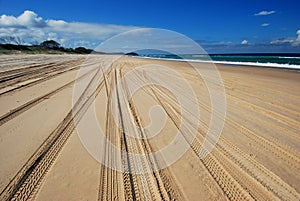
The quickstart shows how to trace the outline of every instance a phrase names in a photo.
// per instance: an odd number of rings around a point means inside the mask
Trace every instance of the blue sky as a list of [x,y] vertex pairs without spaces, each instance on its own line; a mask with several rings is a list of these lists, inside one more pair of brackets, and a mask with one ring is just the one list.
[[0,0],[0,39],[2,36],[2,42],[10,40],[9,36],[17,37],[25,43],[37,43],[47,39],[56,39],[63,45],[72,47],[77,46],[84,46],[93,48],[106,39],[119,33],[141,27],[169,29],[185,35],[198,42],[210,53],[262,52],[295,52],[300,53],[300,0],[246,0],[218,1],[214,0],[206,1],[174,1],[101,1],[86,0],[82,1],[66,1],[62,0],[42,1],[28,0],[24,1],[10,0]]

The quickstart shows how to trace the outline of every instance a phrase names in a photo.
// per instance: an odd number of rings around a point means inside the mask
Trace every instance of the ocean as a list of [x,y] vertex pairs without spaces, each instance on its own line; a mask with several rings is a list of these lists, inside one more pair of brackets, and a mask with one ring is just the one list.
[[182,60],[186,61],[205,62],[211,62],[220,64],[239,65],[257,66],[268,67],[286,68],[293,69],[300,69],[300,54],[211,54],[209,55],[193,54],[175,55],[169,54],[145,54],[139,56],[143,57],[160,59],[169,60]]

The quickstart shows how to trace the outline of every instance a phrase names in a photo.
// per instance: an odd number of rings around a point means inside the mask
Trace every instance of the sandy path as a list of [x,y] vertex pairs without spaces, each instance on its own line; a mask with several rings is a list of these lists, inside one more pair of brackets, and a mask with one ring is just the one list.
[[[213,110],[218,120],[222,118],[218,105],[212,110],[208,90],[203,80],[197,77],[194,70],[185,63],[131,58],[126,57],[108,66],[113,56],[94,56],[89,59],[86,68],[92,70],[90,74],[80,79],[82,83],[87,81],[80,90],[81,98],[77,97],[77,103],[72,109],[72,97],[74,81],[78,69],[72,69],[73,64],[78,65],[85,60],[80,56],[35,56],[29,58],[21,56],[0,57],[0,64],[3,63],[2,77],[10,77],[9,83],[3,84],[2,91],[13,90],[0,96],[0,124],[0,152],[1,200],[11,199],[64,200],[223,200],[300,200],[300,182],[300,92],[299,88],[300,74],[296,72],[283,70],[219,65],[218,68],[223,80],[227,99],[227,114],[222,134],[212,152],[204,158],[198,157],[208,129]],[[137,92],[131,97],[132,87],[137,83],[154,81],[153,79],[170,84],[183,98],[188,104],[194,103],[200,107],[199,127],[195,126],[196,113],[189,107],[181,108],[177,98],[169,91],[157,85],[150,85]],[[179,159],[162,169],[150,171],[168,162],[170,155],[152,154],[173,143],[179,130],[180,142],[187,145],[188,149]],[[152,72],[153,74],[137,70],[140,65],[162,65],[174,70],[184,77],[194,91],[196,99],[168,72]],[[109,143],[102,143],[92,134],[96,128],[92,122],[95,117]],[[59,67],[51,72],[53,76],[45,79],[46,66],[56,62]],[[39,64],[37,78],[30,74],[25,66],[35,65]],[[107,165],[121,168],[121,172],[98,163],[89,152],[101,158]],[[79,138],[96,143],[88,151]],[[188,114],[185,127],[181,128],[181,117],[184,113]],[[24,80],[30,77],[33,84],[27,86]],[[162,113],[153,110],[153,106],[159,105]],[[195,138],[191,138],[190,131],[196,128]],[[73,130],[77,127],[85,126],[86,131]],[[206,64],[196,64],[198,68],[206,69]],[[213,87],[217,87],[214,80],[209,79]],[[125,80],[128,73],[132,73],[130,79]],[[141,159],[132,154],[142,154]],[[94,117],[87,115],[95,111]],[[150,135],[159,130],[157,136]],[[36,84],[34,79],[42,79]],[[168,154],[176,154],[174,149]],[[110,143],[119,149],[114,150]],[[16,88],[17,84],[25,87]],[[14,75],[21,72],[21,76]]]

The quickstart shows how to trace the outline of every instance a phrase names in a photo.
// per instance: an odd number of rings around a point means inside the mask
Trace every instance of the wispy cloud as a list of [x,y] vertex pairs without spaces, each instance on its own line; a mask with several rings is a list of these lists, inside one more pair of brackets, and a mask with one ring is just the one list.
[[0,38],[4,38],[8,39],[10,37],[21,38],[24,42],[29,44],[42,42],[44,40],[48,40],[52,39],[57,41],[65,46],[74,46],[79,44],[86,45],[95,46],[94,42],[99,44],[102,41],[115,35],[120,33],[138,28],[139,27],[133,26],[127,26],[108,24],[99,24],[76,22],[68,22],[61,20],[50,19],[46,20],[39,16],[35,12],[27,10],[18,16],[9,16],[4,14],[0,16]]
[[296,40],[292,38],[278,38],[280,39],[275,39],[270,42],[272,44],[278,44],[291,43],[291,44]]
[[271,11],[263,11],[253,14],[256,16],[261,16],[270,15],[275,13],[277,12],[273,10]]
[[229,45],[234,43],[231,41],[224,41],[210,40],[206,40],[200,39],[202,40],[198,39],[200,40],[196,40],[194,41],[201,45]]
[[261,24],[262,27],[266,27],[270,25],[269,23],[265,23]]

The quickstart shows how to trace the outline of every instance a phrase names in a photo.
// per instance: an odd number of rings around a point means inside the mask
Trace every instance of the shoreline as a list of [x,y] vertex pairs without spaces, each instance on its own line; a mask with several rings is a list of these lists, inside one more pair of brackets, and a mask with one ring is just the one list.
[[268,63],[242,62],[238,62],[220,61],[209,61],[199,60],[181,59],[163,58],[146,57],[134,56],[133,57],[133,58],[150,59],[168,61],[189,62],[198,63],[204,63],[217,64],[227,66],[244,66],[251,67],[268,68],[275,69],[290,70],[298,72],[300,72],[300,65],[281,64],[275,63]]

